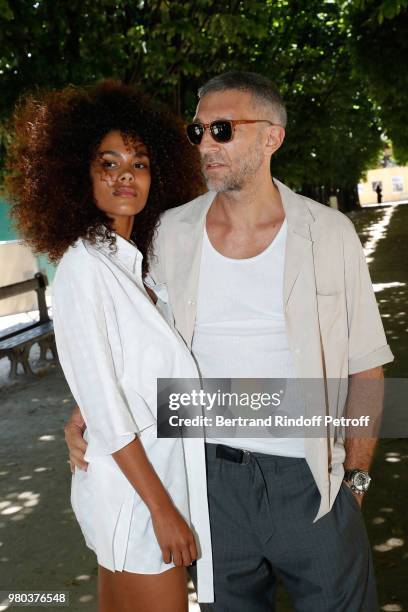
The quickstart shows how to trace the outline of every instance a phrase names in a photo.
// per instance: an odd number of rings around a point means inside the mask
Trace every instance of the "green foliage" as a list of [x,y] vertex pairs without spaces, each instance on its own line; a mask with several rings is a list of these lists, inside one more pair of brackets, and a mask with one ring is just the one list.
[[354,73],[348,48],[349,31],[338,5],[334,3],[310,0],[302,3],[298,1],[296,13],[292,14],[292,3],[279,17],[275,11],[276,23],[285,24],[276,38],[273,47],[264,49],[262,55],[262,72],[279,75],[279,83],[288,104],[289,120],[287,143],[277,157],[276,172],[293,185],[299,188],[308,186],[325,185],[326,193],[337,188],[348,189],[356,185],[363,171],[376,160],[381,146],[380,131],[373,103],[366,95]]
[[377,21],[380,25],[387,19],[392,19],[408,8],[408,0],[383,0],[378,3],[371,0],[354,0],[354,8],[358,12],[365,12],[369,11],[369,21]]
[[[384,0],[380,2],[337,2],[333,0],[241,0],[178,2],[159,0],[36,0],[0,0],[0,122],[8,117],[18,96],[24,91],[39,88],[59,88],[69,83],[86,84],[111,75],[137,85],[188,118],[193,114],[198,86],[215,74],[232,68],[255,70],[273,79],[283,92],[289,109],[288,140],[274,162],[274,173],[296,187],[352,188],[377,156],[381,146],[378,101],[381,105],[381,116],[398,152],[402,146],[396,134],[391,134],[392,113],[384,113],[383,97],[377,98],[379,88],[370,86],[369,94],[355,62],[361,52],[350,41],[361,28],[387,28],[401,17],[393,17],[408,0]],[[402,95],[395,99],[395,86],[389,106],[402,116]],[[365,57],[377,44],[368,36]]]
[[378,104],[378,112],[388,136],[392,141],[395,155],[400,163],[408,163],[408,110],[405,98],[408,87],[408,18],[407,1],[401,2],[390,0],[383,2],[375,0],[366,3],[364,10],[352,10],[348,18],[350,23],[352,34],[350,45],[356,68],[360,77],[370,93]]

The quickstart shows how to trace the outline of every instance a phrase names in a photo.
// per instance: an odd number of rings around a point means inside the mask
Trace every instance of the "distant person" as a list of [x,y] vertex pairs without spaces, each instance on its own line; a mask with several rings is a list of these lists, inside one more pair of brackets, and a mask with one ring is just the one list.
[[381,184],[377,184],[375,191],[376,191],[377,197],[377,203],[380,204],[382,203],[382,189],[380,185]]
[[186,346],[155,305],[143,283],[150,262],[152,240],[162,211],[199,193],[201,182],[196,154],[186,140],[179,119],[155,107],[133,89],[110,80],[88,90],[69,88],[36,99],[30,98],[15,112],[16,131],[8,162],[13,172],[7,184],[15,200],[13,212],[21,233],[37,251],[48,253],[51,259],[59,262],[53,286],[53,314],[58,355],[68,384],[83,413],[86,429],[88,471],[75,468],[72,479],[72,505],[88,546],[96,552],[99,568],[99,612],[157,611],[186,612],[188,608],[186,568],[199,557],[198,570],[209,577],[203,586],[198,585],[199,598],[212,602],[211,555],[203,440],[156,439],[156,378],[198,377],[196,365]]

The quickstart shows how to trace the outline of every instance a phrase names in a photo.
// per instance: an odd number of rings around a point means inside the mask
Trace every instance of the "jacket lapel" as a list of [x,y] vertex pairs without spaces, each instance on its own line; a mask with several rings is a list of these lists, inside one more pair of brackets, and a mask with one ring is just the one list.
[[215,196],[215,192],[207,192],[187,210],[183,219],[178,222],[174,232],[171,232],[173,239],[167,241],[166,260],[169,272],[169,293],[177,328],[191,350],[197,307],[197,299],[203,237],[207,212]]
[[288,226],[288,230],[285,257],[284,281],[283,286],[283,300],[285,312],[295,284],[302,268],[307,262],[310,256],[312,245],[310,229],[310,225],[314,220],[305,203],[291,190],[278,180],[274,179],[275,184],[278,188],[282,201]]

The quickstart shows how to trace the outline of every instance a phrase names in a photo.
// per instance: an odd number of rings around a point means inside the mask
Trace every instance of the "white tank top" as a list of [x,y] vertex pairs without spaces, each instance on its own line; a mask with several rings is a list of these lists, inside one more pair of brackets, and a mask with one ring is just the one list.
[[[296,378],[293,362],[288,344],[283,307],[283,277],[287,228],[286,218],[278,233],[270,245],[257,256],[246,259],[231,259],[220,254],[212,245],[205,229],[203,242],[197,304],[197,313],[192,348],[193,354],[197,361],[201,374],[205,378]],[[208,438],[207,442],[224,444],[257,452],[294,457],[304,457],[304,438],[273,438]]]

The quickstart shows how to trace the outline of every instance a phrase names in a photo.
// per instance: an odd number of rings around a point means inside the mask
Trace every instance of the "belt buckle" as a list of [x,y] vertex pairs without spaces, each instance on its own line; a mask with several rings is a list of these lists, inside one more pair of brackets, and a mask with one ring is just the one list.
[[244,464],[248,464],[250,461],[251,455],[250,451],[246,450],[242,450],[242,458],[241,463]]

